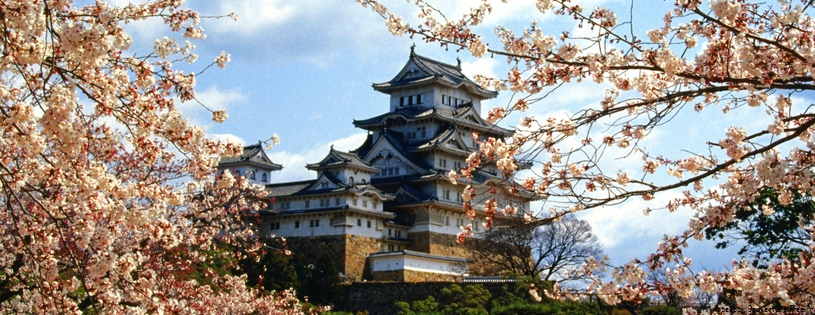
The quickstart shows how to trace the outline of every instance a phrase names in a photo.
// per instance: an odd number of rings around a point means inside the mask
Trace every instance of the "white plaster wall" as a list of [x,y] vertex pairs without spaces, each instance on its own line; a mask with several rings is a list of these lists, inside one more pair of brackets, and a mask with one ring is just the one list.
[[[382,238],[382,232],[381,227],[384,225],[380,218],[376,218],[368,216],[357,214],[349,214],[348,218],[350,225],[345,231],[349,234],[369,237],[374,238]],[[371,221],[371,226],[369,229],[366,222]]]
[[462,263],[450,262],[443,261],[422,257],[403,255],[378,257],[371,260],[371,272],[377,272],[392,271],[405,269],[422,272],[450,274],[463,274],[467,273],[466,265]]
[[[418,95],[422,95],[422,103],[414,106],[419,106],[429,108],[433,106],[433,93],[432,89],[425,87],[419,87],[417,88],[403,89],[398,91],[394,91],[391,95],[390,102],[390,111],[393,112],[400,108],[401,97],[405,96]],[[403,106],[406,108],[409,106]]]
[[444,105],[442,101],[442,96],[450,96],[464,101],[465,102],[472,100],[475,111],[481,116],[481,103],[479,98],[470,94],[466,90],[460,89],[456,89],[448,87],[443,87],[439,86],[434,89],[434,95],[433,97],[436,107],[452,110],[457,107],[449,105]]

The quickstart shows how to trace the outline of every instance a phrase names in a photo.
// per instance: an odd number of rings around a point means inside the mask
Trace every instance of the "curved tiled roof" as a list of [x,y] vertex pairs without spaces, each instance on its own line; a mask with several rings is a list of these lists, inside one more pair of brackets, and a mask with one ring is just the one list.
[[279,170],[283,168],[283,166],[272,162],[270,158],[266,155],[260,142],[257,144],[245,146],[241,155],[221,157],[218,166],[222,168],[234,165],[251,165],[273,170]]
[[[505,137],[513,135],[514,131],[492,124],[486,123],[472,108],[472,103],[460,107],[454,111],[445,110],[437,108],[424,108],[416,107],[397,110],[396,112],[390,112],[370,118],[361,120],[354,120],[353,122],[356,127],[369,130],[377,130],[382,128],[384,122],[390,119],[401,119],[414,122],[418,120],[435,119],[446,123],[455,124],[473,129],[486,134],[494,134]],[[471,116],[474,120],[466,118]]]
[[[455,66],[438,61],[416,54],[412,47],[409,59],[401,71],[394,78],[387,82],[373,84],[373,88],[378,91],[386,93],[401,88],[437,83],[455,88],[463,87],[469,90],[474,94],[484,98],[494,98],[499,93],[484,89],[479,85],[468,78],[461,72],[460,64]],[[421,76],[405,76],[406,72],[411,68],[412,64],[423,72]]]
[[379,171],[379,169],[372,166],[358,157],[356,154],[336,150],[332,147],[327,156],[323,158],[320,162],[309,164],[306,167],[311,170],[314,170],[328,168],[334,168],[346,166],[363,170],[373,173]]

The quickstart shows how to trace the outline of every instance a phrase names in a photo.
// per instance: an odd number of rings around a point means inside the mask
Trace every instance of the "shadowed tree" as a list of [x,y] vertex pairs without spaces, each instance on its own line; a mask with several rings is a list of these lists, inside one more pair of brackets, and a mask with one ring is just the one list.
[[475,240],[466,243],[473,248],[477,260],[491,266],[492,271],[504,271],[522,275],[535,277],[547,281],[573,278],[571,271],[581,265],[583,261],[589,257],[597,257],[602,256],[602,249],[593,233],[590,224],[584,220],[579,220],[570,214],[558,221],[542,226],[526,223],[522,220],[510,221],[505,225],[494,227],[483,234],[484,240]]

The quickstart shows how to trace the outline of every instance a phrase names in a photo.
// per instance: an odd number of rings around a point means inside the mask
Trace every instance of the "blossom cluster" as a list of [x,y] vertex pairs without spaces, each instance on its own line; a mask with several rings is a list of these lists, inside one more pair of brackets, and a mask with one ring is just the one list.
[[[191,62],[197,60],[191,41],[205,38],[197,12],[180,7],[183,1],[157,0],[117,7],[101,1],[76,3],[72,1],[2,0],[0,8],[3,25],[0,69],[0,196],[5,208],[0,214],[0,267],[4,271],[0,277],[0,308],[5,313],[99,314],[150,313],[197,314],[231,313],[300,314],[300,305],[292,291],[268,292],[247,287],[245,278],[201,270],[217,239],[233,243],[245,243],[247,252],[258,249],[244,219],[251,218],[253,210],[264,205],[262,191],[242,179],[225,175],[216,181],[213,170],[220,156],[240,154],[241,145],[213,140],[182,116],[175,102],[195,99],[195,75],[173,69],[173,60]],[[158,19],[188,41],[181,45],[170,36],[157,40],[149,52],[129,51],[132,40],[123,26],[150,18]],[[223,67],[230,57],[224,53],[212,64]],[[207,284],[194,280],[193,273],[206,273]],[[227,113],[215,110],[212,120],[223,121]],[[179,184],[178,179],[190,179],[188,184]]]

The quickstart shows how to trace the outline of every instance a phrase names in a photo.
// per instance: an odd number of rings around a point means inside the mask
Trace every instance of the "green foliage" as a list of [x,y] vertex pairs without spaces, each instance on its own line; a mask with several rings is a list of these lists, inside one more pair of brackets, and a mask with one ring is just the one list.
[[428,296],[425,300],[421,300],[413,302],[411,309],[415,312],[424,313],[432,312],[437,310],[439,303],[436,302],[433,296]]
[[247,274],[247,285],[254,287],[261,286],[266,290],[272,290],[279,291],[291,288],[299,289],[300,285],[294,266],[292,256],[284,254],[280,251],[272,249],[258,254],[258,256],[248,256],[240,261],[241,272]]
[[[815,216],[815,202],[812,197],[793,193],[791,205],[782,205],[779,201],[779,197],[775,190],[768,188],[763,188],[749,207],[738,209],[735,214],[735,220],[722,227],[714,227],[706,229],[706,237],[710,240],[718,240],[716,248],[724,248],[738,244],[743,245],[739,251],[739,255],[746,255],[752,257],[754,266],[763,267],[773,259],[787,259],[796,260],[802,249],[808,247],[809,234],[799,226],[798,221],[811,222]],[[770,215],[765,215],[762,211],[763,206],[770,206],[775,212]]]
[[444,307],[440,310],[445,314],[468,315],[475,315],[488,314],[486,307],[487,303],[493,295],[481,285],[473,285],[463,286],[453,284],[448,287],[441,290],[441,296],[439,301]]
[[395,307],[397,311],[396,315],[408,315],[415,314],[411,311],[410,304],[407,302],[403,301],[399,301],[395,303]]
[[336,308],[341,308],[344,304],[345,295],[343,290],[340,285],[339,271],[327,255],[320,255],[315,262],[303,256],[299,256],[295,257],[295,269],[300,286],[297,290],[298,296],[303,298],[308,297],[308,301],[317,304],[325,305],[330,304],[335,305]]
[[567,301],[551,301],[542,303],[534,302],[518,302],[503,306],[494,307],[491,314],[496,315],[582,315],[586,314],[591,315],[601,315],[605,314],[597,303]]
[[653,305],[651,306],[647,306],[642,308],[641,315],[679,315],[683,312],[677,308],[665,305]]
[[[552,290],[552,283],[542,281],[538,278],[530,277],[519,277],[517,282],[503,285],[501,290],[504,294],[498,296],[490,301],[491,309],[508,305],[530,303],[538,304],[528,292],[533,284],[538,288],[540,292],[544,289]],[[543,303],[549,300],[547,297],[543,296]]]

